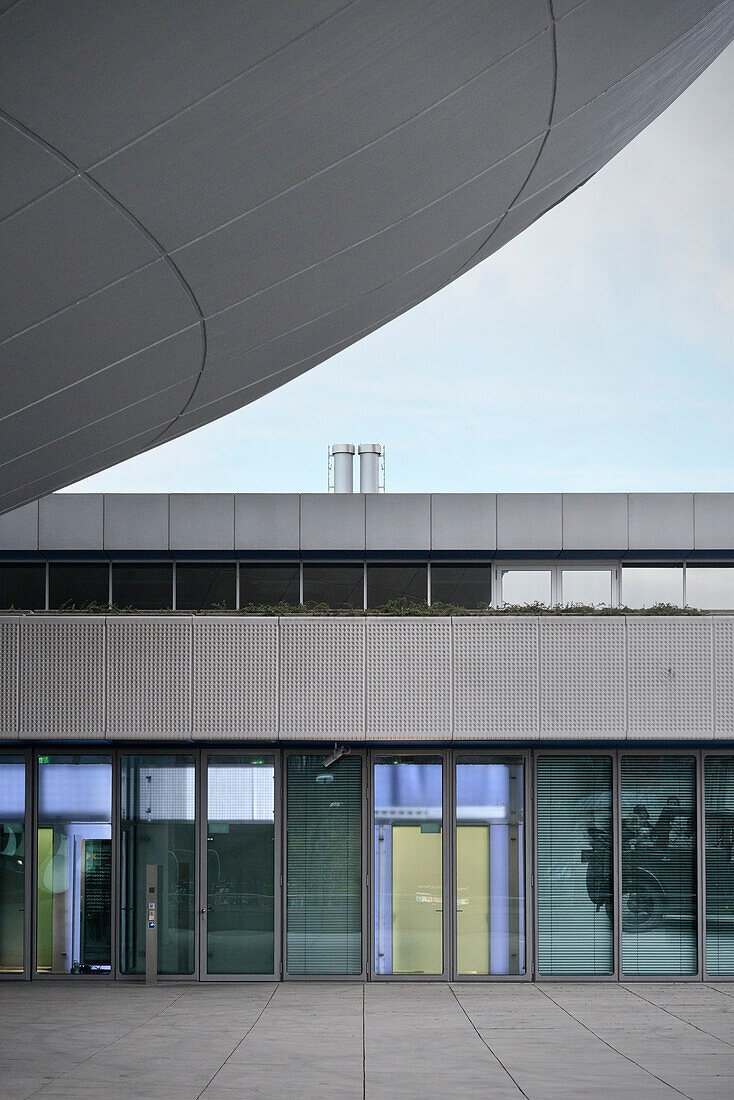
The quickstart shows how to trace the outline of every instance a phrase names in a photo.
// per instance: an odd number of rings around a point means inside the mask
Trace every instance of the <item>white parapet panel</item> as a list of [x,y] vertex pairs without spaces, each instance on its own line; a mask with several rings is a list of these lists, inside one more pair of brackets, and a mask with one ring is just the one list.
[[455,618],[189,616],[165,615],[108,616],[8,614],[0,617],[0,739],[8,744],[20,740],[219,741],[414,741],[661,740],[698,741],[734,739],[734,617],[638,616],[459,617]]
[[545,738],[600,738],[613,739],[624,738],[626,731],[625,680],[625,620],[621,618],[593,618],[578,617],[540,618],[539,623],[540,655],[540,737]]
[[25,619],[20,624],[19,666],[20,676],[19,734],[22,738],[45,739],[70,738],[98,738],[104,727],[104,668],[105,620],[99,617],[66,617]]
[[192,733],[194,738],[211,740],[226,739],[269,740],[278,736],[278,620],[274,618],[217,616],[193,618],[193,718]]
[[299,618],[280,620],[280,739],[364,739],[365,719],[365,619]]
[[9,739],[18,736],[18,660],[19,626],[18,621],[0,621],[0,738]]
[[120,617],[107,620],[107,652],[106,733],[109,738],[150,739],[188,739],[191,735],[191,638],[192,624],[190,618],[141,617]]
[[448,740],[452,735],[451,619],[399,618],[367,619],[366,623],[366,735],[368,739],[411,740],[415,739]]
[[631,617],[627,619],[628,675],[628,734],[629,738],[712,737],[714,732],[713,711],[713,619],[705,617]]
[[453,619],[454,735],[455,739],[494,739],[511,737],[533,739],[538,737],[538,621],[533,617],[525,616],[516,618],[469,617]]

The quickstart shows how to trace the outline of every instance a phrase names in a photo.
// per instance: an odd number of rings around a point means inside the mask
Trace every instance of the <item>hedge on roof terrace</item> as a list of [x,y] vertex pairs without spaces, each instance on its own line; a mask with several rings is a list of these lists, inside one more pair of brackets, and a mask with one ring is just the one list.
[[449,617],[472,616],[495,617],[522,616],[584,616],[615,617],[627,615],[656,616],[699,616],[707,613],[693,608],[660,603],[647,608],[607,607],[580,604],[548,606],[538,603],[511,605],[500,608],[485,606],[472,609],[446,603],[427,604],[402,597],[372,609],[334,609],[324,604],[314,603],[294,605],[283,602],[271,605],[248,605],[238,610],[230,609],[223,605],[202,611],[173,611],[169,608],[154,611],[92,603],[76,606],[65,606],[53,611],[34,612],[33,615],[81,614],[90,615],[96,614],[113,615],[139,614],[261,616],[298,616],[351,617],[377,616],[392,617]]

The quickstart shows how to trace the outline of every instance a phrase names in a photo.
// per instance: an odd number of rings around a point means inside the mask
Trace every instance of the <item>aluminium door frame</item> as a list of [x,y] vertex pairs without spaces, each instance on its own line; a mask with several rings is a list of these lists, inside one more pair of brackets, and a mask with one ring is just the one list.
[[[533,856],[534,819],[532,813],[531,796],[534,769],[531,748],[519,747],[515,750],[504,747],[493,748],[492,742],[486,742],[482,748],[472,743],[464,748],[452,746],[450,753],[450,783],[452,794],[450,841],[452,852],[452,876],[450,885],[448,919],[451,945],[450,982],[505,983],[529,982],[533,980],[535,947],[533,900],[535,891],[534,884],[535,880]],[[501,764],[503,760],[520,759],[523,765],[523,874],[525,935],[524,933],[525,963],[523,974],[463,974],[458,972],[458,925],[455,914],[458,910],[457,879],[458,860],[457,855],[458,830],[456,784],[456,765],[459,757],[490,758]]]
[[699,907],[702,911],[701,923],[702,933],[701,949],[702,953],[702,981],[721,983],[734,981],[734,970],[729,974],[722,975],[709,973],[707,967],[706,934],[707,901],[706,892],[706,869],[705,776],[705,770],[706,762],[709,757],[718,758],[724,757],[734,759],[734,749],[725,749],[707,748],[701,750],[700,784],[701,800],[701,891]]
[[[428,742],[415,748],[398,747],[394,749],[388,742],[384,746],[376,745],[370,749],[368,762],[370,795],[368,811],[369,833],[369,870],[368,893],[369,928],[368,963],[369,980],[377,982],[446,982],[451,980],[451,939],[447,917],[447,903],[451,898],[451,884],[453,876],[452,846],[447,825],[453,821],[453,817],[450,787],[450,749],[442,746],[433,746]],[[375,819],[374,770],[376,759],[382,756],[405,757],[440,757],[442,768],[442,955],[443,968],[440,974],[377,974],[374,967],[375,895],[377,882],[375,874]]]
[[109,972],[79,974],[38,972],[37,967],[38,876],[37,871],[39,768],[40,756],[96,756],[109,759],[111,768],[110,842],[111,846],[110,919],[110,949],[113,956],[116,950],[118,903],[116,891],[116,873],[118,842],[116,815],[116,755],[112,745],[87,744],[83,742],[54,742],[49,744],[34,744],[31,749],[32,824],[31,841],[33,873],[31,887],[31,916],[29,924],[30,949],[29,958],[31,979],[45,982],[62,981],[88,981],[97,983],[114,981],[116,977],[115,959],[111,956]]
[[367,901],[371,870],[368,861],[369,813],[369,795],[368,791],[369,767],[368,753],[363,745],[350,746],[349,755],[359,757],[361,761],[361,842],[360,846],[361,866],[360,872],[361,970],[359,974],[289,974],[287,967],[288,874],[287,847],[288,838],[287,815],[288,794],[287,775],[287,761],[292,756],[316,756],[328,754],[334,744],[333,740],[324,743],[304,740],[302,744],[287,743],[282,749],[281,756],[281,872],[281,969],[280,980],[291,982],[335,982],[356,983],[368,981],[368,951],[369,947],[367,921],[368,915]]
[[10,757],[21,758],[24,765],[24,810],[23,814],[24,846],[23,919],[22,941],[23,949],[23,966],[21,970],[15,971],[0,972],[0,982],[30,981],[32,975],[31,958],[31,930],[34,925],[33,912],[33,882],[35,863],[33,856],[32,805],[33,792],[32,775],[32,747],[4,741],[0,746],[0,762]]
[[[534,924],[533,949],[533,981],[541,983],[561,981],[571,983],[606,982],[618,982],[620,978],[620,965],[621,957],[618,950],[619,900],[617,887],[618,875],[616,855],[618,848],[616,841],[618,812],[618,757],[616,748],[582,747],[554,748],[533,747],[533,819],[532,823],[533,845],[532,899]],[[539,959],[539,926],[538,853],[537,837],[538,817],[537,761],[540,756],[559,757],[599,756],[608,758],[611,763],[611,814],[612,848],[614,875],[612,887],[613,909],[612,944],[612,970],[606,974],[569,974],[565,973],[541,974],[538,969]]]
[[[193,950],[194,968],[190,974],[157,974],[157,983],[175,984],[198,982],[200,978],[199,963],[200,952],[198,915],[201,903],[201,877],[199,873],[199,833],[198,824],[200,811],[199,796],[201,764],[201,751],[193,742],[173,743],[130,742],[117,746],[115,771],[117,779],[118,800],[117,811],[117,864],[116,887],[117,938],[114,976],[117,981],[145,983],[145,973],[131,974],[122,973],[121,964],[122,930],[121,912],[122,892],[122,829],[121,774],[123,756],[158,757],[192,756],[194,760],[194,858],[193,862],[194,884],[194,914],[193,929],[194,939]],[[115,780],[113,776],[113,794]]]
[[[282,754],[278,748],[273,746],[260,747],[244,741],[241,745],[207,745],[200,750],[199,789],[197,826],[198,834],[198,852],[197,877],[199,884],[199,904],[197,908],[197,925],[199,929],[199,980],[203,982],[235,982],[278,981],[282,976],[282,894],[281,885],[283,877],[281,839],[283,770],[282,765]],[[247,974],[236,973],[226,974],[210,974],[207,967],[208,891],[208,769],[210,757],[239,757],[257,755],[273,757],[274,779],[273,899],[274,903],[273,926],[273,971],[269,973]]]
[[[702,861],[701,788],[701,749],[694,747],[671,747],[667,744],[659,749],[649,748],[635,748],[634,741],[617,749],[618,759],[617,773],[618,779],[616,803],[617,817],[615,836],[619,874],[615,886],[616,937],[619,956],[619,981],[624,983],[647,982],[699,982],[703,981],[702,950],[703,901],[702,892]],[[649,973],[641,974],[626,974],[623,969],[621,904],[622,888],[622,757],[656,757],[660,758],[689,757],[694,759],[694,780],[693,789],[696,802],[696,842],[693,849],[696,859],[695,877],[696,889],[696,951],[697,969],[694,974]]]

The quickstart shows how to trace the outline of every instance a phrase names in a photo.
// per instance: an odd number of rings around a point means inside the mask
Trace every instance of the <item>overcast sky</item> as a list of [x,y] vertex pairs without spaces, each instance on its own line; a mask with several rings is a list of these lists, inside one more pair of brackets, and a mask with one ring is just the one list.
[[490,259],[443,291],[344,352],[259,401],[189,435],[70,487],[70,491],[325,491],[329,442],[383,442],[387,448],[387,489],[393,491],[734,490],[734,132],[734,50],[733,46],[667,111],[591,181]]

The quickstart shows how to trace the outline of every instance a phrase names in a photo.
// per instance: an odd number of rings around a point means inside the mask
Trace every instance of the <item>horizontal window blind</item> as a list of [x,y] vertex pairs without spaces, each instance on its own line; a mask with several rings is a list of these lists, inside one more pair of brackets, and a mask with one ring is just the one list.
[[697,934],[695,758],[687,756],[624,756],[621,763],[622,901],[622,966],[624,974],[677,975],[695,974],[697,970]]
[[705,835],[706,887],[706,971],[713,975],[734,975],[734,757],[708,757],[705,762]]
[[600,975],[612,973],[614,968],[611,839],[612,760],[605,756],[540,756],[537,761],[537,869],[538,913],[538,970],[539,974]]
[[290,975],[360,974],[362,970],[362,772],[360,757],[346,756],[324,769],[321,755],[299,755],[288,756],[287,774],[287,970]]

